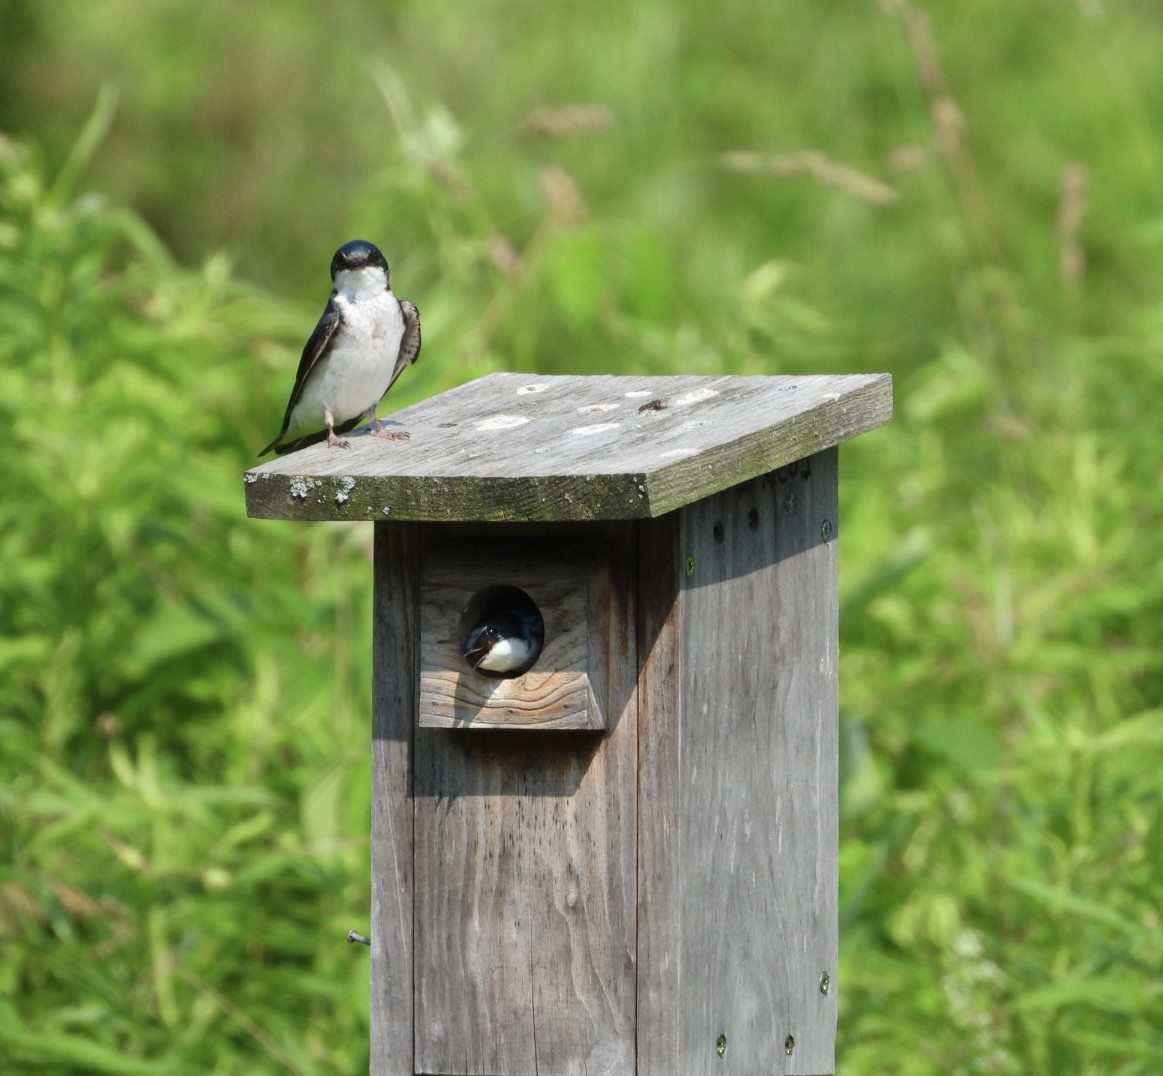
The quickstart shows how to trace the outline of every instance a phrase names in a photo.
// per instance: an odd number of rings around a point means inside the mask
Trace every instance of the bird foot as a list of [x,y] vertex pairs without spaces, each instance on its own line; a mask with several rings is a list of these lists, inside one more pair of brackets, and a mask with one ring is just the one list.
[[332,431],[328,435],[328,444],[329,448],[342,448],[346,449],[351,448],[350,441],[341,438]]
[[410,438],[409,432],[405,430],[390,430],[382,425],[372,427],[369,435],[377,438],[389,440],[405,440]]

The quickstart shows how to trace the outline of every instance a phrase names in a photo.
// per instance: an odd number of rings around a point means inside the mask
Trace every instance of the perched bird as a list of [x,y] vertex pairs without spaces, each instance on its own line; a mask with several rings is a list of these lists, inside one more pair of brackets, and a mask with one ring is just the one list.
[[406,432],[388,433],[376,416],[379,403],[406,366],[417,360],[421,345],[420,318],[415,304],[397,299],[389,287],[389,266],[380,250],[368,241],[354,240],[342,245],[331,260],[330,274],[334,286],[325,309],[303,351],[279,435],[258,454],[286,453],[326,439],[330,447],[351,447],[341,436],[365,420],[373,420],[372,435],[389,438],[408,437]]
[[466,636],[463,649],[463,657],[476,670],[499,676],[516,676],[528,670],[540,654],[544,641],[544,623],[536,608],[501,607],[492,609]]

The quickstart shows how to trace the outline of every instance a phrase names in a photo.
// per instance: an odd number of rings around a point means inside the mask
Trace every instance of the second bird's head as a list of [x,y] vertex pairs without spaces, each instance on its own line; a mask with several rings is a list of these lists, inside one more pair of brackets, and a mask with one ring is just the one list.
[[534,608],[531,612],[521,609],[496,610],[467,634],[462,649],[464,658],[474,670],[490,675],[505,677],[520,675],[532,667],[540,655],[544,641],[544,624],[539,612]]

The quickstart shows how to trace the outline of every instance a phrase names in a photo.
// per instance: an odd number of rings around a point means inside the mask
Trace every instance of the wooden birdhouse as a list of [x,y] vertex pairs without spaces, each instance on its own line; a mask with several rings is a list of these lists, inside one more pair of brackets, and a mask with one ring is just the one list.
[[[833,1072],[837,997],[838,621],[837,617],[837,444],[890,420],[890,376],[592,377],[493,374],[397,413],[407,442],[354,435],[350,450],[309,447],[246,473],[247,511],[266,519],[375,521],[372,879],[372,1071],[377,1074],[681,1076]],[[512,608],[537,639],[535,660],[518,671],[490,672],[465,655],[490,606]]]

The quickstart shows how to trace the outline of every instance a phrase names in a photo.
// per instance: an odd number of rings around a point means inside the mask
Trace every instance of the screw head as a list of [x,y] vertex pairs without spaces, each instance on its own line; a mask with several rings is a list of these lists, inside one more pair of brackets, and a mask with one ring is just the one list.
[[821,531],[820,531],[822,540],[826,542],[830,540],[833,533],[833,527],[830,520],[825,519],[821,525]]
[[716,1041],[716,1053],[721,1058],[725,1055],[727,1040],[725,1035],[720,1034]]
[[785,1053],[789,1056],[793,1054],[795,1046],[795,1041],[793,1035],[789,1034],[786,1038],[784,1044]]
[[687,577],[694,577],[696,570],[696,558],[692,555],[687,555],[685,563],[685,573]]
[[830,988],[830,975],[826,972],[822,972],[820,978],[819,987],[821,994],[828,995]]

